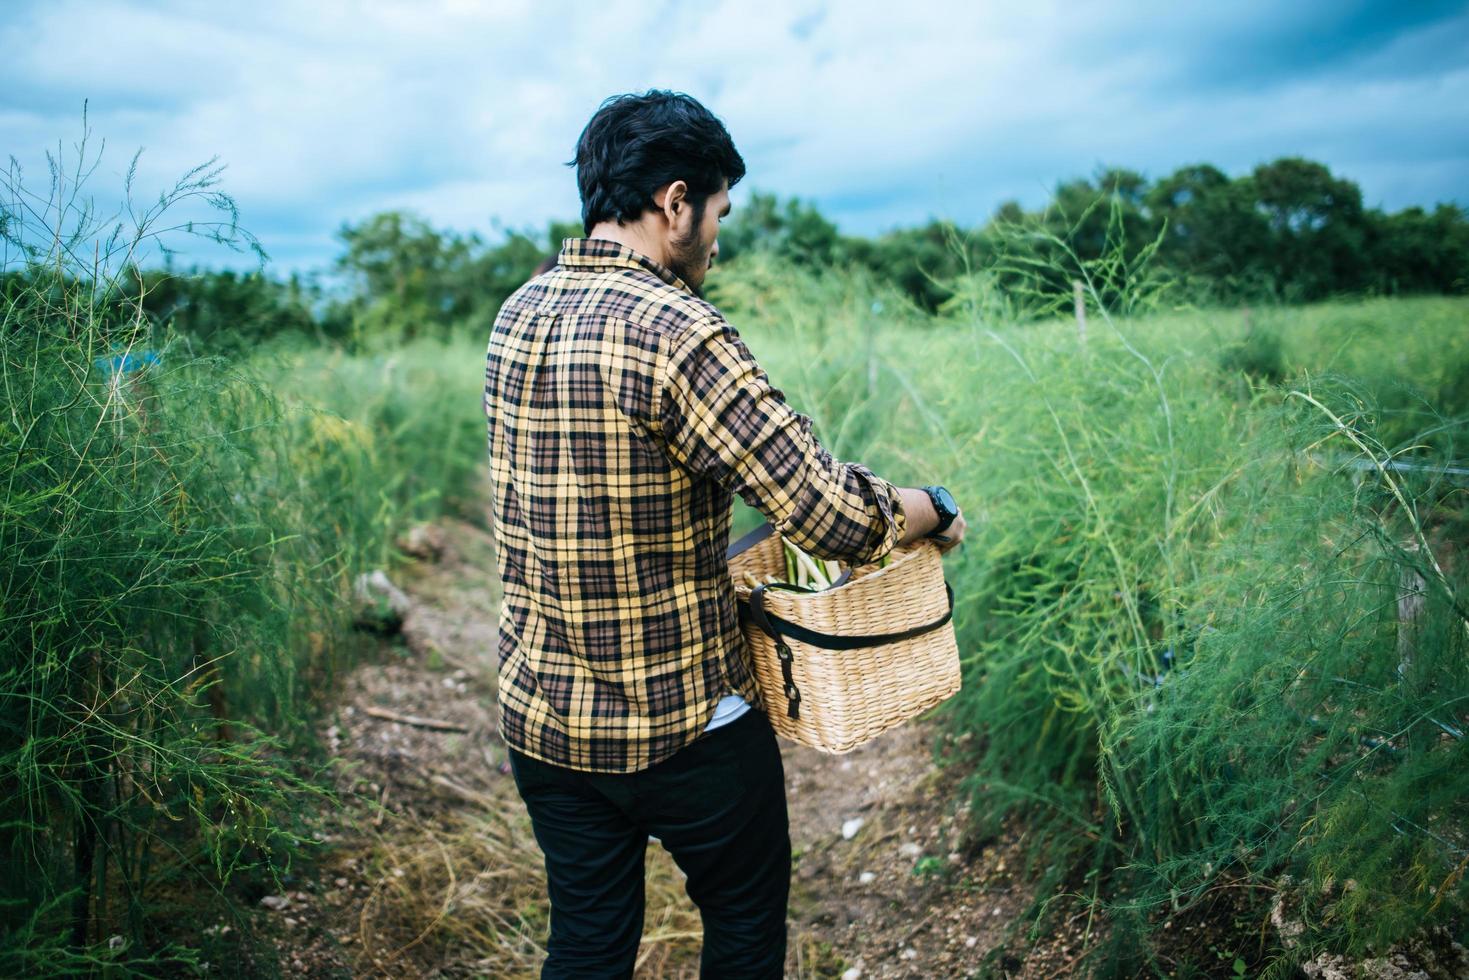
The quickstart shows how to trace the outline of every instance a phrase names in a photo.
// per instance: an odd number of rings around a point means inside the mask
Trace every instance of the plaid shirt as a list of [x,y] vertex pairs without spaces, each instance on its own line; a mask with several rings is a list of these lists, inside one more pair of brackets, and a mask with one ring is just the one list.
[[488,343],[484,393],[499,574],[504,584],[498,649],[500,733],[508,745],[545,762],[598,773],[639,771],[673,754],[700,734],[723,694],[736,693],[758,707],[761,703],[740,629],[726,558],[733,492],[738,493],[794,543],[816,556],[860,562],[877,558],[895,546],[905,521],[897,489],[860,465],[839,463],[813,439],[810,419],[791,410],[726,319],[663,265],[607,239],[566,239],[556,268],[524,285],[503,303]]

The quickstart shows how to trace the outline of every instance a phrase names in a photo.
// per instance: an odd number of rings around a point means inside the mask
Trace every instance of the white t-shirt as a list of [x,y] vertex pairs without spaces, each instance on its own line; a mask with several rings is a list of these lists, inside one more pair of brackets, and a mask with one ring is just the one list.
[[752,708],[743,698],[736,694],[729,694],[724,696],[716,706],[715,712],[705,729],[706,732],[722,725],[734,721]]

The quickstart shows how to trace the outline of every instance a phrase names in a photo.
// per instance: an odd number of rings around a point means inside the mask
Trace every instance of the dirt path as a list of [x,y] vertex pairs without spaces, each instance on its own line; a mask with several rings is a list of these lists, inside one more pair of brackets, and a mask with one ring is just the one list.
[[[280,949],[282,968],[301,976],[535,976],[546,922],[542,861],[495,732],[495,598],[491,543],[486,533],[464,523],[444,523],[413,543],[423,558],[398,576],[414,605],[399,636],[344,680],[337,709],[320,734],[343,764],[339,785],[345,806],[324,816],[324,856],[289,890],[266,898],[259,918]],[[962,977],[979,975],[982,963],[1030,905],[1030,890],[1011,873],[1019,864],[1013,839],[974,849],[962,841],[953,778],[931,762],[932,726],[911,723],[844,756],[831,756],[783,741],[794,852],[788,977]],[[698,914],[683,892],[681,875],[658,844],[650,844],[647,918],[639,977],[696,977],[699,940]],[[991,972],[997,976],[1055,976],[1073,951],[1058,943],[1048,955],[1001,959]]]

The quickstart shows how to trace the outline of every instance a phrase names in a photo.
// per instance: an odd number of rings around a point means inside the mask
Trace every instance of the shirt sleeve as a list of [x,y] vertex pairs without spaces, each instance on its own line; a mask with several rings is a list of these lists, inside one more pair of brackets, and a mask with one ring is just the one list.
[[661,429],[671,459],[697,478],[711,479],[737,493],[751,506],[761,511],[776,530],[804,551],[817,557],[860,563],[877,559],[891,550],[904,533],[905,518],[898,489],[860,464],[839,462],[814,439],[810,417],[792,411],[731,325],[719,318],[679,336],[670,353],[661,396]]

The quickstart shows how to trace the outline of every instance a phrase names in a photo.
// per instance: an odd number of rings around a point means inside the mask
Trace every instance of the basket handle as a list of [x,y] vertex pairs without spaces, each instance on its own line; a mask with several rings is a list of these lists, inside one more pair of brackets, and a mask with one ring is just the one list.
[[732,559],[770,536],[774,533],[774,527],[766,522],[728,546],[726,553],[726,560]]
[[[775,531],[774,527],[767,522],[746,534],[727,548],[726,553],[726,561],[730,561],[750,548],[773,535]],[[851,578],[852,568],[849,566],[841,572],[837,578],[833,580],[830,587],[834,588],[844,584]],[[800,588],[791,584],[790,588]]]

